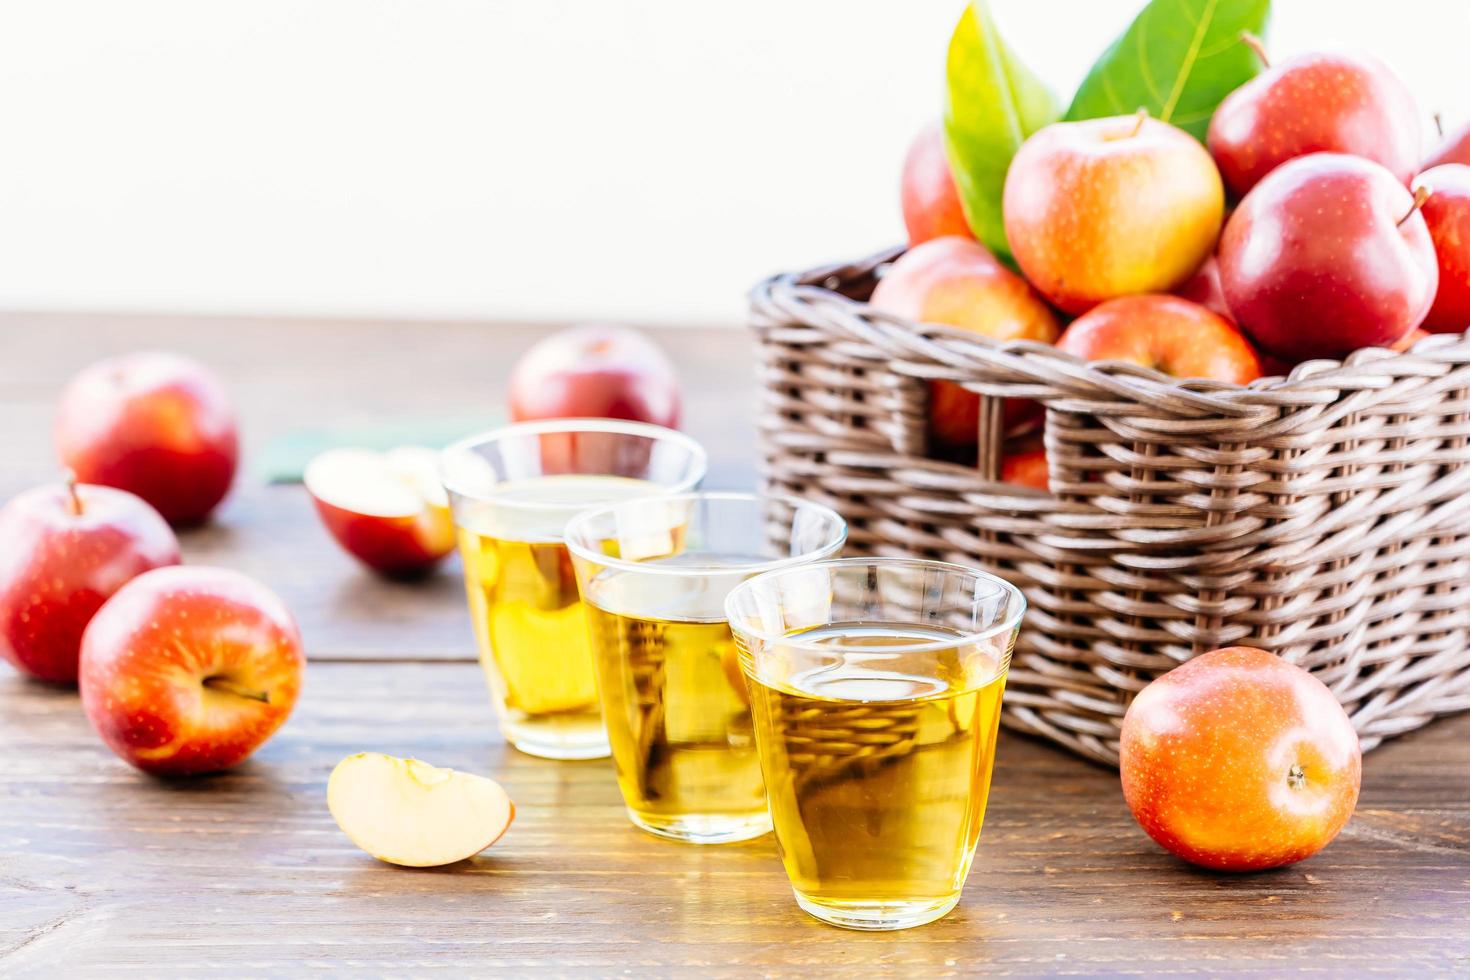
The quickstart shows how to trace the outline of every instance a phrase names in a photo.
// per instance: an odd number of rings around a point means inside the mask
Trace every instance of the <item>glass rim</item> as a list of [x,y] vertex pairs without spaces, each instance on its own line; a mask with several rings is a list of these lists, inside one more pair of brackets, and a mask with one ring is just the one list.
[[[1028,606],[1024,593],[1016,585],[997,575],[972,567],[938,560],[880,556],[823,559],[801,566],[802,571],[818,568],[853,568],[867,566],[924,568],[963,574],[973,578],[989,581],[1010,597],[1007,608],[1015,607],[1003,620],[981,629],[966,632],[953,638],[882,647],[883,654],[897,654],[937,652],[992,638],[999,634],[1016,630]],[[871,654],[875,649],[870,646],[802,642],[799,634],[775,633],[747,626],[745,617],[734,616],[734,605],[738,596],[754,591],[764,579],[773,579],[794,570],[789,568],[769,571],[745,580],[733,587],[725,600],[726,619],[733,631],[756,639],[768,645],[794,646],[807,651],[848,654]]]
[[[608,504],[595,505],[578,513],[565,527],[562,539],[568,550],[578,557],[605,567],[656,575],[689,575],[742,574],[757,575],[799,565],[808,565],[831,559],[826,557],[837,552],[845,545],[849,531],[847,521],[831,507],[788,495],[743,491],[694,491],[652,494]],[[806,509],[821,512],[836,520],[836,533],[825,540],[821,547],[804,553],[747,565],[661,565],[656,561],[634,561],[605,555],[586,546],[576,539],[579,526],[632,505],[707,500],[753,502],[774,501],[784,503],[796,510]]]
[[[477,502],[492,503],[510,510],[551,511],[571,510],[577,513],[584,505],[565,505],[538,503],[533,501],[510,501],[468,491],[449,480],[448,462],[453,456],[517,436],[532,436],[556,433],[602,433],[645,437],[654,442],[661,441],[677,444],[689,452],[696,464],[692,476],[666,487],[668,493],[677,494],[692,490],[706,475],[708,468],[708,453],[701,444],[683,432],[651,423],[605,418],[580,417],[574,418],[537,420],[511,423],[494,429],[483,430],[460,439],[441,450],[439,456],[439,478],[447,492]],[[615,474],[591,473],[577,475],[600,476]]]

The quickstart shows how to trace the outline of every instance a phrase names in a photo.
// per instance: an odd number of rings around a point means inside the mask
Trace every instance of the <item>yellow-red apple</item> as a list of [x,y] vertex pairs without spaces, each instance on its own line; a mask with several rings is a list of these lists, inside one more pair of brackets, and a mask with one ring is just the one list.
[[275,593],[239,572],[218,568],[177,566],[147,571],[122,587],[98,611],[83,633],[80,663],[80,692],[85,713],[105,743],[123,759],[143,771],[166,775],[185,775],[228,768],[242,762],[283,724],[297,700],[305,662],[297,625]]
[[1317,853],[1337,835],[1354,810],[1360,786],[1361,758],[1359,740],[1347,715],[1330,690],[1308,672],[1260,649],[1233,647],[1206,653],[1156,679],[1138,694],[1123,717],[1120,748],[1121,781],[1128,805],[1140,825],[1154,840],[1183,859],[1210,868],[1231,871],[1263,870],[1296,862]]
[[1423,329],[1433,332],[1460,332],[1470,329],[1470,165],[1450,163],[1427,170],[1415,178],[1415,187],[1428,191],[1428,197],[1422,201],[1421,211],[1433,242],[1438,265],[1438,283],[1433,304],[1423,322]]
[[[1059,325],[1053,313],[1026,281],[999,262],[982,244],[967,238],[948,236],[918,245],[899,258],[881,278],[870,300],[874,308],[912,320],[961,328],[997,340],[1031,340],[1050,344],[1059,334]],[[974,446],[978,436],[979,396],[949,381],[936,381],[931,384],[930,427],[935,439],[948,446]],[[1026,401],[1012,399],[1006,405],[1007,428],[1035,411]]]
[[326,529],[345,550],[374,570],[391,577],[414,577],[428,572],[455,547],[455,533],[448,500],[438,474],[438,453],[423,447],[399,447],[384,453],[361,449],[333,449],[318,455],[307,465],[303,482]]
[[936,121],[922,129],[912,143],[904,161],[901,177],[901,207],[910,245],[915,246],[930,240],[947,236],[973,237],[959,195],[945,149],[941,124]]
[[1002,460],[1001,481],[1038,490],[1049,490],[1049,472],[1048,461],[1042,438],[1036,434],[1006,443]]
[[20,494],[0,509],[0,655],[28,676],[55,683],[73,683],[77,680],[80,645],[85,627],[103,603],[122,586],[146,570],[179,563],[179,546],[173,532],[156,510],[134,494],[108,487],[72,484],[44,486]]
[[1261,376],[1261,363],[1255,350],[1239,330],[1228,321],[1200,305],[1172,295],[1152,294],[1122,297],[1104,302],[1071,323],[1056,344],[1059,349],[1088,360],[1118,360],[1143,365],[1178,378],[1217,380],[1245,384]]
[[1214,248],[1224,214],[1224,192],[1219,173],[1204,146],[1183,130],[1150,118],[1132,115],[1052,124],[1033,134],[1018,150],[1007,173],[1003,197],[1004,228],[1015,259],[1028,280],[1055,305],[1070,313],[1081,313],[1103,300],[1124,295],[1175,290],[1189,279]]
[[101,360],[77,374],[62,392],[55,430],[58,455],[80,482],[115,487],[139,495],[174,525],[190,525],[203,521],[225,496],[235,475],[238,451],[236,415],[224,386],[212,372],[194,360],[171,353],[148,352]]
[[354,844],[379,860],[400,866],[433,867],[466,860],[498,841],[514,819],[514,805],[503,788],[490,778],[433,766],[420,761],[367,752],[347,757],[335,767],[328,781],[328,807],[336,823]]

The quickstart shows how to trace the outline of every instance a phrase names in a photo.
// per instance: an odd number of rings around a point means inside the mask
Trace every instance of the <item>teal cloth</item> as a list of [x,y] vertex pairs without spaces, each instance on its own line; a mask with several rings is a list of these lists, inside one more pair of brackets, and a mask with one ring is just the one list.
[[301,481],[306,466],[313,457],[329,449],[347,447],[384,450],[403,445],[420,445],[438,449],[466,436],[505,424],[503,413],[488,412],[480,415],[456,418],[402,419],[390,422],[297,429],[284,433],[269,441],[255,460],[253,468],[268,483],[297,483]]

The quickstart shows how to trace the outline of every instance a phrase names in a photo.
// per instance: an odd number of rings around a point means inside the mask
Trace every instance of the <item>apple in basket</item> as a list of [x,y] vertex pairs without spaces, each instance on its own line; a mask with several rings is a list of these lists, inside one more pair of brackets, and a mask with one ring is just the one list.
[[1182,379],[1206,379],[1245,384],[1261,376],[1261,363],[1255,350],[1239,330],[1228,321],[1200,305],[1170,294],[1148,294],[1115,298],[1100,304],[1071,323],[1056,344],[1058,349],[1089,360],[1121,360],[1145,366]]
[[1425,190],[1429,196],[1422,202],[1422,213],[1433,242],[1438,266],[1438,284],[1433,303],[1423,323],[1424,329],[1435,332],[1460,332],[1470,328],[1470,166],[1452,163],[1425,170],[1415,181],[1415,188]]
[[1119,771],[1127,804],[1142,828],[1157,842],[1186,861],[1222,871],[1255,871],[1287,865],[1317,853],[1337,835],[1354,811],[1360,787],[1361,755],[1359,741],[1347,714],[1329,689],[1308,672],[1258,648],[1231,647],[1200,655],[1153,681],[1135,697],[1122,722]]
[[[919,322],[953,326],[997,340],[1031,340],[1049,344],[1060,334],[1056,316],[1026,281],[999,262],[982,244],[967,238],[949,236],[928,241],[909,250],[889,267],[874,290],[870,304],[876,309]],[[937,441],[949,447],[975,446],[978,438],[980,397],[951,382],[939,380],[930,384],[930,429]],[[1018,427],[1037,413],[1035,404],[1012,398],[1006,404],[1006,428]]]
[[1361,347],[1390,346],[1418,327],[1430,310],[1438,283],[1438,261],[1425,217],[1419,212],[1429,193],[1412,194],[1391,171],[1367,159],[1336,153],[1317,153],[1289,160],[1258,182],[1234,212],[1223,233],[1219,248],[1220,277],[1225,297],[1241,328],[1265,350],[1290,362],[1316,357],[1340,358]]
[[1103,300],[1127,294],[1172,291],[1190,279],[1214,248],[1224,212],[1224,192],[1216,166],[1200,142],[1181,129],[1141,114],[1051,124],[1032,135],[1016,152],[1005,179],[1002,205],[1005,234],[1023,274],[1049,301],[1068,313],[1082,313]]
[[901,178],[901,209],[911,247],[936,238],[950,236],[973,237],[963,209],[945,149],[942,126],[936,121],[923,129],[913,141],[903,163]]

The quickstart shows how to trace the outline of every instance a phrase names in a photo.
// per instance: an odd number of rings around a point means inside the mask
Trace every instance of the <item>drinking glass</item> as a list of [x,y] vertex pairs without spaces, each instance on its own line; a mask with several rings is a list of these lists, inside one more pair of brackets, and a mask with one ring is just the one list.
[[691,438],[659,426],[614,420],[574,419],[521,423],[466,439],[446,450],[441,461],[443,479],[450,496],[461,551],[470,610],[482,664],[506,739],[527,754],[558,759],[606,757],[609,749],[598,703],[585,611],[562,535],[568,519],[590,506],[662,492],[690,491],[706,473],[706,452]]
[[1025,603],[1019,589],[998,578],[966,567],[933,561],[876,558],[835,560],[770,571],[733,588],[725,606],[749,685],[756,739],[781,857],[800,907],[822,921],[853,929],[880,930],[917,926],[944,916],[958,902],[979,838],[988,794],[1006,673]]
[[742,581],[762,571],[790,567],[837,554],[846,539],[846,522],[830,508],[789,498],[740,493],[699,493],[639,499],[588,511],[569,523],[566,533],[588,614],[604,717],[619,785],[633,824],[655,835],[687,842],[716,843],[748,839],[770,832],[771,822],[752,733],[749,696],[724,610],[726,594]]

